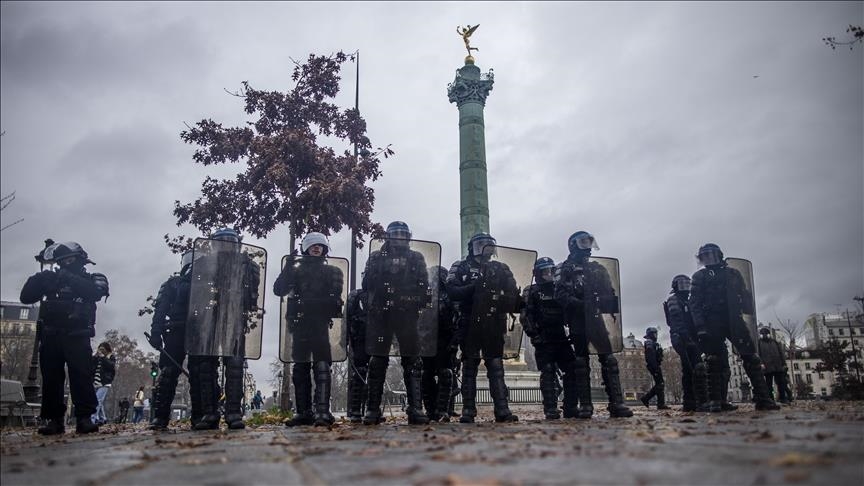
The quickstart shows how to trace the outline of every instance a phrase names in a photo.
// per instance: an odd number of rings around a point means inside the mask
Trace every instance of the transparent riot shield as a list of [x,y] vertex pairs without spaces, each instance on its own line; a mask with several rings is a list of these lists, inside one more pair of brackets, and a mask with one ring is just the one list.
[[[588,263],[582,267],[582,277],[584,309],[584,329],[576,329],[576,332],[584,332],[584,337],[587,341],[588,352],[592,354],[608,354],[621,352],[623,348],[623,333],[620,303],[620,282],[619,263],[617,259],[604,257],[590,257]],[[571,332],[575,332],[572,325]]]
[[758,335],[753,271],[751,262],[745,259],[733,258],[726,258],[725,260],[729,269],[735,270],[740,276],[741,280],[733,272],[729,272],[728,279],[726,283],[728,308],[730,315],[730,333],[733,340],[744,338],[743,333],[736,324],[743,320],[749,335],[751,343],[755,346],[758,341]]
[[195,356],[227,356],[259,359],[261,355],[262,333],[266,272],[266,250],[256,246],[233,242],[199,238],[194,241],[189,305],[185,341],[188,354]]
[[476,284],[471,304],[471,315],[463,346],[463,354],[473,357],[512,359],[519,356],[523,332],[523,328],[519,316],[523,304],[522,295],[523,290],[531,285],[534,264],[537,257],[536,251],[500,246],[485,246],[482,255],[477,261],[481,261],[480,278]]
[[284,362],[299,362],[303,363],[323,361],[331,362],[344,361],[346,357],[346,330],[345,307],[348,295],[349,261],[343,258],[309,256],[305,255],[285,255],[282,260],[282,269],[273,289],[280,295],[280,338],[279,359]]
[[371,356],[417,356],[429,357],[437,355],[438,313],[438,274],[428,269],[440,264],[441,248],[439,243],[430,241],[395,239],[379,239],[370,241],[370,254],[363,277],[363,288],[367,290],[368,310],[366,332],[366,351]]

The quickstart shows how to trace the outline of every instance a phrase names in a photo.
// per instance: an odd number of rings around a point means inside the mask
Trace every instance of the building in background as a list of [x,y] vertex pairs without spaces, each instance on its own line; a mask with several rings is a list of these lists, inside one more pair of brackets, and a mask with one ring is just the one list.
[[26,381],[32,357],[36,326],[39,310],[38,304],[28,305],[17,302],[1,301],[0,306],[0,374],[3,378],[22,382]]

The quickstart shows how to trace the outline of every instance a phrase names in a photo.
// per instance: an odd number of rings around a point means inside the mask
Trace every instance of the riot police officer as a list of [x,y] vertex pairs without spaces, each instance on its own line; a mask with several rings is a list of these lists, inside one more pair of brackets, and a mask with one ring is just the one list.
[[[589,354],[592,347],[598,355],[605,390],[608,397],[608,410],[611,417],[632,417],[632,411],[624,405],[617,360],[613,354],[613,345],[604,315],[615,316],[620,312],[620,305],[608,271],[598,262],[590,260],[592,249],[599,249],[594,236],[584,231],[577,231],[568,238],[569,256],[559,265],[555,288],[556,299],[564,309],[576,358],[576,374],[579,385],[579,418],[591,418],[593,411],[590,390]],[[621,326],[620,322],[610,318],[610,325]]]
[[663,305],[666,322],[669,327],[672,346],[681,359],[683,398],[683,412],[701,411],[708,400],[707,395],[706,368],[696,341],[696,332],[691,315],[688,301],[691,287],[691,278],[686,275],[678,275],[673,278],[671,294]]
[[394,221],[389,224],[386,231],[386,239],[381,249],[371,253],[367,261],[361,286],[368,294],[369,302],[366,345],[370,355],[367,384],[368,388],[367,410],[363,420],[365,425],[376,425],[383,422],[381,404],[386,373],[389,363],[389,352],[393,338],[397,338],[407,397],[406,412],[409,424],[423,425],[430,422],[423,410],[422,399],[422,363],[420,352],[421,345],[418,321],[422,308],[426,307],[431,294],[426,260],[421,253],[410,248],[411,233],[407,224],[401,221]]
[[[220,321],[226,318],[232,321],[223,323],[234,328],[219,331],[234,336],[231,349],[223,349],[223,353],[232,353],[221,356],[224,369],[224,419],[229,429],[245,429],[242,409],[246,335],[249,331],[248,324],[249,315],[258,311],[259,288],[261,267],[246,254],[241,252],[241,237],[234,229],[222,228],[213,233],[208,243],[217,243],[214,252],[196,259],[193,265],[193,273],[198,266],[215,268],[217,285],[222,285],[240,292],[240,296],[219,295],[217,298],[232,302],[223,309],[219,303],[213,308]],[[220,355],[194,355],[190,347],[189,352],[190,393],[200,399],[202,418],[192,426],[194,430],[219,429],[219,391],[218,380]],[[197,337],[191,334],[187,324],[187,345]],[[237,278],[238,282],[228,282]],[[228,292],[220,288],[219,292]],[[239,303],[236,308],[233,302]]]
[[[189,306],[189,296],[193,251],[189,250],[182,254],[180,273],[172,276],[162,284],[155,300],[149,342],[155,349],[160,350],[159,366],[160,370],[154,393],[153,409],[150,430],[167,430],[171,414],[171,405],[174,399],[182,364],[186,356],[185,343],[185,327]],[[196,424],[201,416],[200,402],[198,394],[191,394],[191,424]]]
[[347,304],[347,316],[349,367],[348,391],[347,396],[348,405],[346,415],[351,423],[362,423],[368,392],[366,382],[369,360],[365,345],[367,314],[367,293],[362,289],[356,289],[349,292]]
[[656,396],[658,410],[669,409],[665,402],[665,384],[661,368],[663,357],[663,350],[658,341],[658,329],[655,327],[647,327],[643,342],[645,359],[647,368],[654,381],[652,388],[644,395],[639,400],[647,407],[649,407],[650,400]]
[[[276,296],[287,296],[287,331],[291,337],[293,369],[292,376],[295,391],[296,415],[285,425],[290,426],[306,425],[327,426],[334,423],[334,418],[330,410],[331,387],[332,379],[331,371],[332,359],[330,332],[334,325],[333,319],[342,317],[344,303],[342,299],[344,272],[335,266],[327,264],[326,257],[331,249],[324,233],[310,232],[301,240],[301,253],[306,257],[286,265],[274,283],[273,289]],[[313,362],[315,387],[314,414],[312,408],[312,382],[311,377]]]
[[563,372],[564,404],[564,418],[578,417],[578,396],[575,366],[575,356],[565,330],[564,311],[554,297],[554,279],[555,263],[551,258],[543,257],[537,260],[533,269],[535,283],[524,291],[526,304],[521,316],[525,332],[534,347],[537,366],[540,373],[540,383],[545,418],[551,420],[560,418],[557,401],[559,391],[557,374],[559,369]]
[[85,264],[93,264],[82,247],[77,242],[66,242],[49,245],[35,258],[43,263],[55,264],[60,268],[56,270],[44,270],[28,278],[21,291],[20,301],[25,304],[32,304],[46,298],[41,304],[37,326],[42,384],[41,418],[46,422],[37,431],[44,436],[65,433],[64,418],[66,410],[64,401],[65,367],[68,368],[70,390],[76,418],[76,433],[89,433],[98,431],[98,426],[92,422],[91,415],[96,411],[97,403],[93,382],[92,354],[90,339],[95,336],[96,302],[109,296],[108,279],[101,273],[89,274],[85,269]]
[[780,409],[769,395],[760,360],[755,345],[742,315],[755,313],[755,305],[752,292],[748,289],[741,273],[728,265],[719,246],[710,242],[700,247],[696,258],[703,267],[693,275],[691,293],[689,303],[700,346],[707,357],[709,396],[708,412],[721,412],[727,380],[728,356],[725,343],[728,339],[741,357],[745,371],[751,383],[757,410],[775,410]]
[[431,421],[440,422],[450,422],[449,407],[454,379],[454,368],[458,349],[456,341],[455,316],[454,310],[446,291],[447,270],[440,266],[435,266],[430,271],[438,276],[437,282],[439,290],[437,352],[434,357],[423,357],[423,400],[427,415]]
[[[450,299],[459,304],[457,333],[462,355],[462,395],[463,407],[460,423],[473,423],[477,414],[476,403],[476,382],[481,356],[485,362],[496,422],[514,422],[519,420],[509,408],[507,387],[504,378],[503,356],[507,314],[521,312],[521,297],[511,270],[501,262],[492,262],[490,252],[494,251],[496,240],[487,233],[479,233],[469,238],[467,258],[454,263],[449,270],[446,286]],[[482,305],[475,302],[485,286],[501,288],[500,303],[497,309],[474,309]],[[502,280],[494,282],[490,279]]]

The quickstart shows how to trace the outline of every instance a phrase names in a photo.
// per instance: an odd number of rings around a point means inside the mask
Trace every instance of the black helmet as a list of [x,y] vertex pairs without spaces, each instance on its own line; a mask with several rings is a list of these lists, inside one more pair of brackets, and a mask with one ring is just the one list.
[[724,256],[722,251],[718,245],[711,243],[706,243],[700,247],[696,256],[697,260],[701,265],[710,266],[718,265],[723,262]]
[[585,231],[577,231],[568,238],[568,249],[571,253],[586,252],[586,251],[590,253],[591,249],[595,249],[600,250],[593,235]]
[[241,242],[242,239],[236,230],[228,228],[222,228],[213,233],[211,236],[212,239],[237,243]]
[[86,252],[78,243],[69,241],[71,242],[55,243],[47,247],[42,254],[43,258],[46,263],[57,263],[62,260],[69,257],[78,257],[85,263],[95,264],[90,260]]
[[392,221],[388,226],[386,230],[387,238],[396,239],[411,239],[412,235],[408,225],[404,222],[400,221]]
[[471,237],[468,242],[468,254],[472,256],[480,256],[486,246],[495,246],[498,242],[489,233],[483,232],[479,232]]
[[691,280],[689,276],[681,274],[674,276],[671,284],[672,292],[689,292],[691,288]]
[[770,329],[767,327],[762,327],[759,329],[759,333],[763,336],[769,336],[770,334]]
[[542,276],[543,272],[548,269],[552,269],[554,274],[555,263],[551,258],[547,257],[541,257],[536,260],[533,268],[533,272],[535,280],[540,283]]

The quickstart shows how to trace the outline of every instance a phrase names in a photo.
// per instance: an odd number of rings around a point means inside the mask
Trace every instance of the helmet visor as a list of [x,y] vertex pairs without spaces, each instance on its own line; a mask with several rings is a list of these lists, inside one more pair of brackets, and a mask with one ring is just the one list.
[[471,253],[476,256],[483,256],[490,257],[496,253],[495,245],[497,243],[495,239],[490,237],[484,238],[479,238],[472,242]]
[[689,292],[691,288],[691,283],[690,279],[684,278],[679,278],[674,281],[676,291],[684,292]]
[[592,249],[599,250],[596,240],[593,236],[589,235],[584,235],[586,236],[581,236],[575,239],[575,244],[577,248],[581,250],[585,250]]
[[696,256],[698,263],[703,266],[707,266],[716,265],[722,262],[722,259],[720,251],[715,249],[709,249],[700,253]]
[[387,238],[392,239],[397,239],[408,240],[411,238],[411,234],[408,230],[401,228],[395,228],[387,231]]

